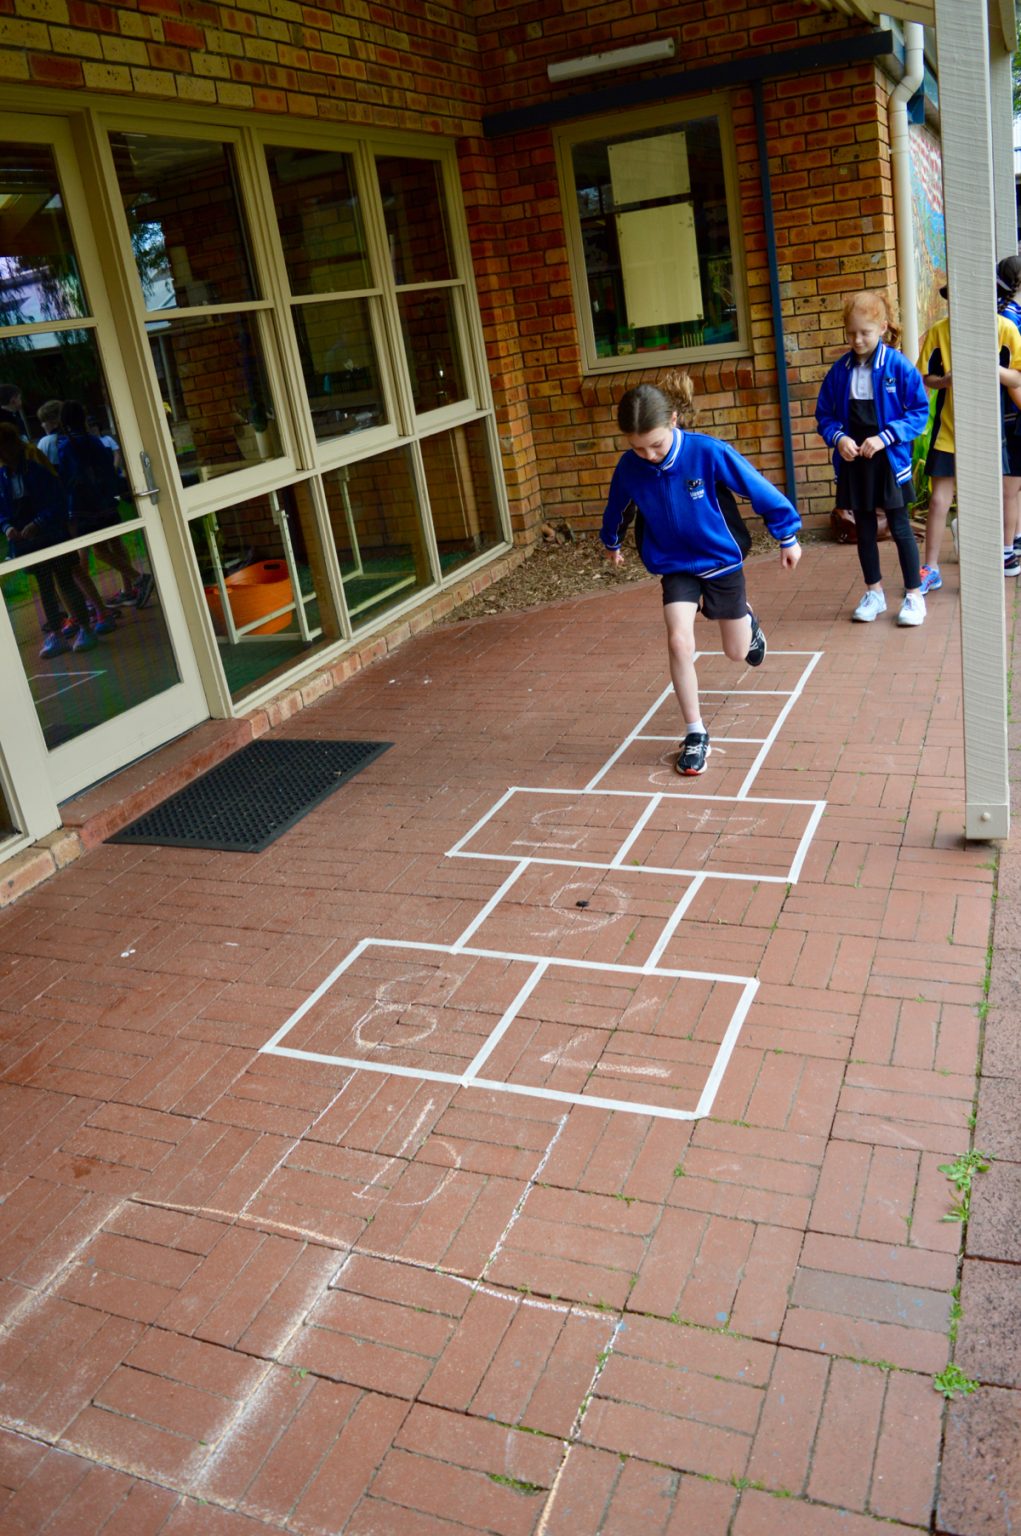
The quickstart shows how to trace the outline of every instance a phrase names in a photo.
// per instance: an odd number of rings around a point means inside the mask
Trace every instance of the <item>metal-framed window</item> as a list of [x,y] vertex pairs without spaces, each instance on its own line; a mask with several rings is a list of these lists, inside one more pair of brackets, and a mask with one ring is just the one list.
[[631,369],[645,360],[654,365],[734,355],[747,351],[747,322],[740,261],[739,196],[731,121],[725,100],[706,98],[574,124],[556,134],[558,168],[574,285],[576,312],[586,372]]

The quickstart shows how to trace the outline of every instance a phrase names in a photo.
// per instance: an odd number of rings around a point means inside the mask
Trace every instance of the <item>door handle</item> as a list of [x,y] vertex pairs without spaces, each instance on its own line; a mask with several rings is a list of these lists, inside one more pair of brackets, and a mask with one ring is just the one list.
[[136,498],[143,497],[151,498],[153,505],[157,505],[160,492],[154,481],[151,459],[147,452],[143,449],[140,453],[140,461],[145,484],[145,489],[133,492]]

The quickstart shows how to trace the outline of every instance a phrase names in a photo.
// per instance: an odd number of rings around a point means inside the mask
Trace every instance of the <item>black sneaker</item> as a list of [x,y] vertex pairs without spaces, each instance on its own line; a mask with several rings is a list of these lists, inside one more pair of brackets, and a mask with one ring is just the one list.
[[754,614],[750,611],[749,615],[752,623],[751,642],[745,660],[749,666],[758,667],[762,662],[766,654],[767,648],[766,638]]
[[685,776],[694,776],[702,774],[706,770],[707,759],[711,752],[711,748],[708,733],[702,732],[691,732],[684,739],[675,766],[678,773]]
[[151,597],[154,587],[154,579],[150,573],[143,573],[137,582],[134,591],[134,606],[138,609],[144,608]]
[[1016,554],[1004,555],[1004,577],[1017,577],[1021,572],[1021,562]]

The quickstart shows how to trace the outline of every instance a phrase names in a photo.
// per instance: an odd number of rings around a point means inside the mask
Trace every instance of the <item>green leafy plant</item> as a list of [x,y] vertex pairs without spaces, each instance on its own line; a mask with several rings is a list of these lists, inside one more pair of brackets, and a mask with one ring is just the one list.
[[963,1223],[968,1221],[973,1178],[976,1173],[987,1171],[991,1160],[990,1156],[973,1148],[960,1156],[952,1163],[939,1166],[939,1171],[944,1173],[957,1192],[958,1196],[951,1208],[941,1219],[946,1222],[959,1221]]
[[933,1379],[933,1387],[949,1401],[954,1399],[957,1395],[966,1396],[975,1392],[979,1386],[979,1382],[969,1377],[952,1361],[938,1374]]

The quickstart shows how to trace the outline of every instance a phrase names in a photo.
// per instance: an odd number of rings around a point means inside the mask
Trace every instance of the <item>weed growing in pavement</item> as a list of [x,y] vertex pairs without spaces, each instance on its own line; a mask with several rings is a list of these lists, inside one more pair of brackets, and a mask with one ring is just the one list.
[[525,1495],[533,1495],[547,1491],[542,1485],[532,1483],[504,1474],[490,1472],[485,1475],[496,1484],[509,1488],[513,1491]]
[[945,1222],[959,1221],[963,1224],[968,1221],[973,1178],[976,1173],[987,1171],[992,1159],[989,1155],[973,1148],[960,1156],[952,1163],[938,1166],[957,1191],[958,1196],[951,1208],[941,1219]]
[[955,1343],[957,1338],[959,1323],[963,1315],[963,1311],[960,1301],[960,1282],[958,1281],[953,1288],[951,1294],[949,1337],[951,1344]]
[[949,1402],[957,1395],[966,1396],[976,1392],[980,1382],[967,1376],[955,1363],[951,1362],[938,1374],[933,1379],[933,1388],[942,1393]]

